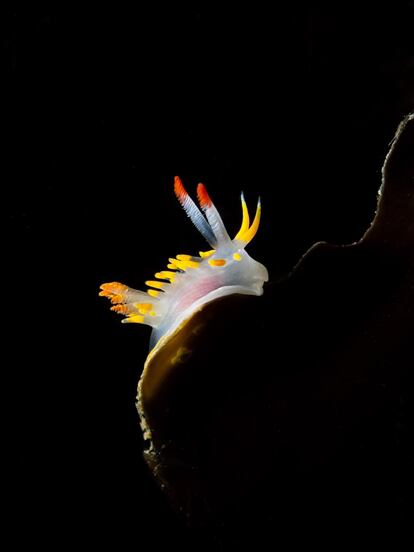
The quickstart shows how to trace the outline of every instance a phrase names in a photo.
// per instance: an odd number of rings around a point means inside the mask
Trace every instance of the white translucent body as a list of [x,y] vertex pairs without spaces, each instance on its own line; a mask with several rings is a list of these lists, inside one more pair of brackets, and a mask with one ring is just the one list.
[[146,282],[150,289],[146,292],[133,289],[116,282],[101,285],[101,295],[109,298],[114,305],[112,309],[124,315],[123,323],[143,323],[152,326],[151,349],[155,346],[163,336],[171,335],[177,327],[205,304],[224,296],[233,294],[262,295],[264,282],[268,280],[268,270],[260,263],[251,258],[244,249],[255,235],[259,226],[261,209],[259,199],[254,220],[251,225],[246,204],[242,193],[241,197],[243,218],[241,227],[235,238],[231,240],[220,216],[203,185],[199,184],[197,189],[198,197],[202,211],[197,206],[185,190],[179,178],[176,176],[174,186],[176,196],[192,222],[211,246],[212,250],[199,256],[177,255],[177,259],[171,259],[167,270],[154,275],[159,280],[151,280]]
[[[150,322],[153,327],[151,338],[151,346],[155,345],[164,334],[170,334],[181,323],[203,305],[218,298],[235,293],[261,296],[263,292],[263,283],[268,280],[268,273],[266,268],[260,263],[254,260],[242,249],[235,248],[231,250],[227,247],[227,251],[216,250],[215,254],[207,259],[193,258],[199,261],[199,268],[193,269],[189,268],[184,272],[177,273],[172,284],[166,284],[165,291],[160,293],[159,297],[154,299],[156,303],[156,314]],[[225,260],[226,264],[222,266],[213,266],[207,261],[216,259]],[[242,257],[240,261],[233,259],[233,253],[237,253]]]

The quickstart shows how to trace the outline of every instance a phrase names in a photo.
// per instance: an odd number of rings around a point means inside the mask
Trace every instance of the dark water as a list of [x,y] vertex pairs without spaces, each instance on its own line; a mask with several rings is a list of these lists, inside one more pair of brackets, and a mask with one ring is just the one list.
[[[313,242],[349,243],[359,239],[373,218],[382,162],[398,123],[414,106],[414,3],[402,2],[366,11],[348,6],[278,7],[275,13],[251,7],[224,10],[197,3],[189,9],[163,6],[60,11],[3,9],[2,71],[5,95],[2,106],[3,166],[2,206],[6,222],[3,260],[6,337],[3,367],[5,454],[9,466],[4,478],[12,496],[7,502],[13,536],[17,543],[37,543],[57,549],[67,542],[97,546],[112,542],[120,550],[128,543],[153,542],[155,547],[180,544],[184,549],[201,549],[173,515],[149,475],[141,455],[143,446],[134,405],[136,385],[148,348],[149,328],[124,327],[97,296],[99,283],[116,280],[138,287],[175,253],[199,251],[204,245],[177,205],[172,193],[172,177],[178,173],[191,191],[200,180],[206,184],[231,233],[240,223],[238,194],[242,188],[249,203],[262,195],[263,223],[249,253],[267,266],[274,280],[284,275]],[[220,549],[205,535],[208,549]]]

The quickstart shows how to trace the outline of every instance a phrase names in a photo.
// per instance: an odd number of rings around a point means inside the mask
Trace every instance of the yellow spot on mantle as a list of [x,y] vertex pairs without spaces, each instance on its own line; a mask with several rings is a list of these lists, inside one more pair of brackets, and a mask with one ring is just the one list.
[[153,297],[158,297],[160,293],[159,291],[151,289],[148,289],[147,291],[148,295],[152,296]]
[[223,259],[212,259],[207,262],[212,266],[224,266],[226,263],[227,262]]
[[[188,268],[199,268],[199,263],[190,260],[182,261],[177,259],[171,258],[169,260],[173,267],[184,271]],[[170,265],[167,266],[170,268]]]
[[132,315],[122,321],[124,323],[143,323],[144,321],[144,316],[140,315]]
[[152,303],[136,303],[133,305],[141,311],[146,312],[148,312],[152,307]]
[[145,282],[145,285],[158,289],[162,289],[165,284],[166,283],[162,282],[149,280]]
[[166,271],[163,271],[155,273],[155,277],[161,279],[167,279],[173,282],[176,274],[175,272]]
[[206,258],[212,255],[215,251],[214,248],[213,250],[205,251],[206,252],[200,251],[199,252],[200,257],[205,258]]

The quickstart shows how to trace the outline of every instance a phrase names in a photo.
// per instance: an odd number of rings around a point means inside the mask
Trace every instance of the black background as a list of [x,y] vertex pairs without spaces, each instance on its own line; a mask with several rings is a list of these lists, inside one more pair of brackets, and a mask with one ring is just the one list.
[[359,239],[373,217],[382,162],[399,121],[414,107],[414,2],[388,3],[365,10],[348,4],[275,7],[275,12],[257,7],[218,8],[197,3],[190,7],[169,6],[60,11],[2,9],[2,56],[3,206],[7,226],[3,249],[5,273],[3,319],[8,329],[2,366],[8,467],[4,479],[12,494],[7,503],[15,542],[35,542],[58,549],[67,542],[97,546],[114,541],[119,549],[128,542],[191,547],[191,535],[172,514],[148,472],[141,455],[143,446],[134,405],[137,382],[147,353],[149,328],[122,326],[97,294],[100,283],[117,280],[138,288],[175,253],[193,253],[206,246],[181,211],[172,192],[173,176],[178,173],[191,193],[199,181],[205,182],[231,233],[236,232],[240,221],[239,193],[242,188],[252,209],[259,193],[264,207],[261,229],[248,251],[267,266],[273,281],[284,275],[315,240],[346,244]]

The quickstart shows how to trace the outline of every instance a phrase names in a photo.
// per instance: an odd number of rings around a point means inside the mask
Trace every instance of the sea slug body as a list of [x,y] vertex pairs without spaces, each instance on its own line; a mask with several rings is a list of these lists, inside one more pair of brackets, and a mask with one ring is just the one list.
[[264,282],[268,281],[268,272],[264,266],[250,257],[244,249],[257,233],[260,221],[261,207],[259,198],[254,219],[251,225],[247,207],[243,194],[241,194],[242,216],[241,227],[234,239],[230,238],[219,214],[203,184],[197,186],[197,195],[201,211],[188,194],[179,178],[175,176],[174,191],[179,201],[190,219],[212,248],[208,251],[200,251],[198,256],[181,254],[169,259],[166,270],[155,273],[155,279],[146,281],[147,291],[139,291],[117,282],[102,284],[100,295],[108,298],[113,305],[111,309],[125,316],[122,323],[139,323],[148,324],[153,328],[150,345],[152,349],[162,337],[169,335],[203,305],[218,298],[232,294],[262,295]]

